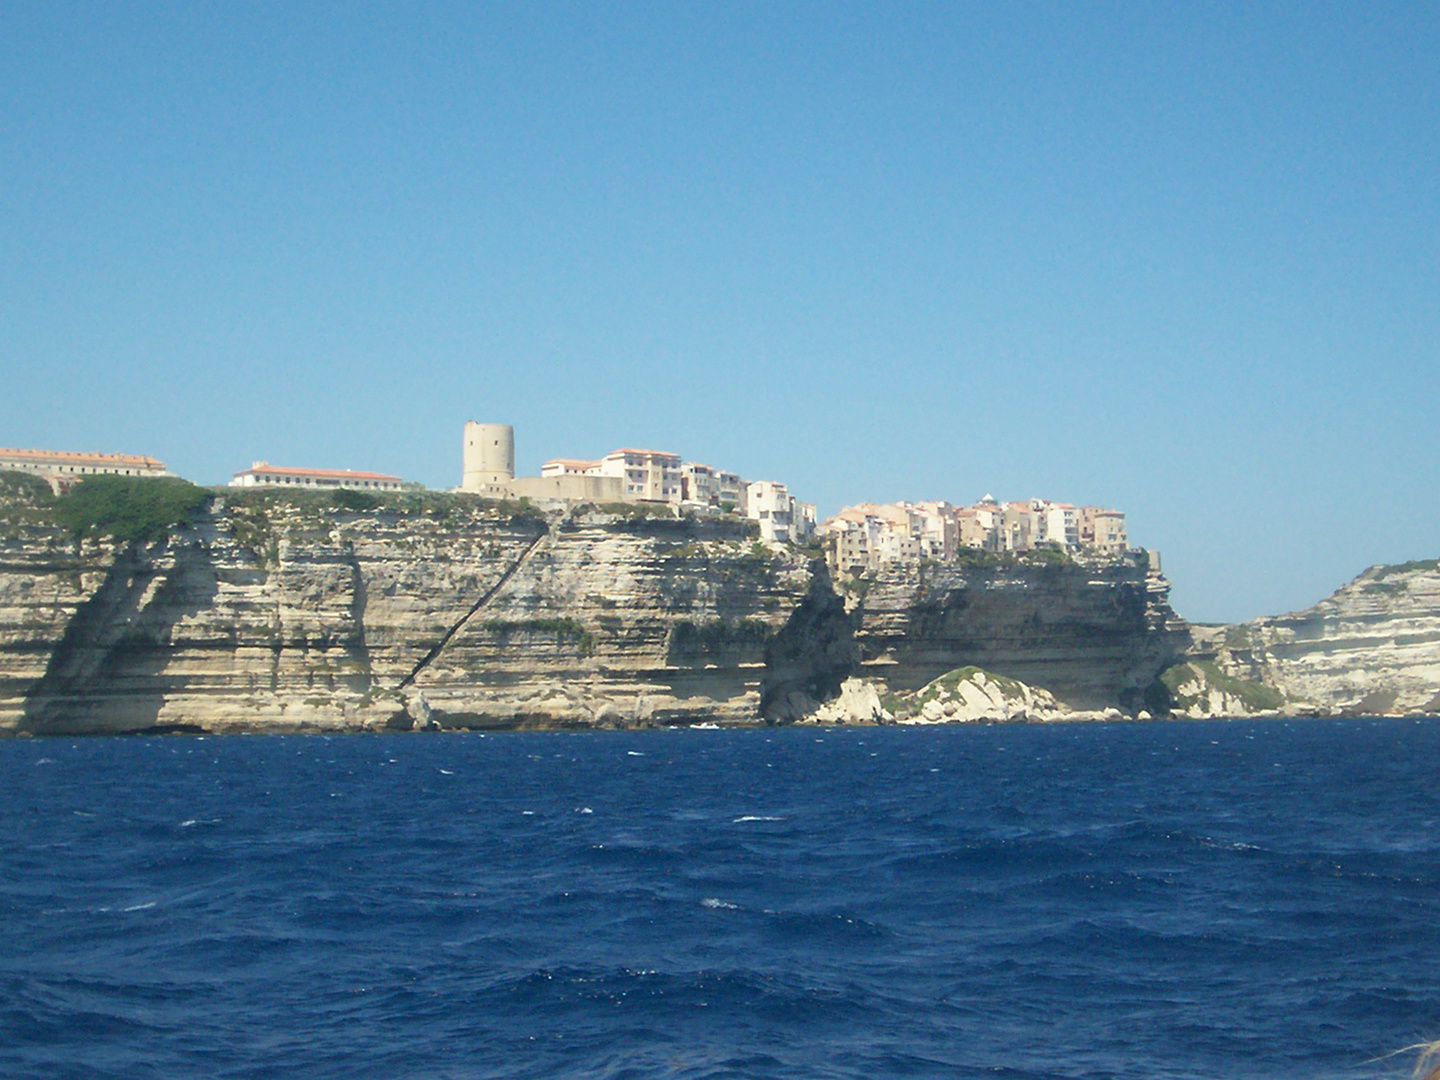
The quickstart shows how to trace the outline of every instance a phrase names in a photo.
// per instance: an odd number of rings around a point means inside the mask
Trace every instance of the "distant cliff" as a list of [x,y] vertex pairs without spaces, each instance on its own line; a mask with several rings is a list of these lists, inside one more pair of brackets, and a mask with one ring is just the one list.
[[1168,672],[1164,680],[1173,687],[1175,709],[1194,715],[1242,715],[1264,710],[1291,713],[1337,715],[1440,714],[1440,560],[1372,567],[1313,607],[1297,613],[1260,618],[1227,627],[1193,627],[1194,645],[1187,664]]
[[0,731],[46,733],[647,725],[794,721],[840,695],[845,679],[858,675],[909,690],[948,670],[971,664],[1047,688],[1068,705],[1138,710],[1145,690],[1190,641],[1166,602],[1165,580],[1134,561],[1101,566],[917,567],[836,588],[819,559],[755,543],[752,524],[732,517],[691,520],[620,508],[548,512],[461,495],[406,494],[340,504],[322,493],[223,493],[159,541],[74,540],[34,492],[0,491]]

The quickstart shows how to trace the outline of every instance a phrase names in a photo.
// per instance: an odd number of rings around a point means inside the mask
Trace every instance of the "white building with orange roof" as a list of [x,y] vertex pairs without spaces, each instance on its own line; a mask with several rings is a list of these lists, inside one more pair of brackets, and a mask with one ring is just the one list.
[[265,461],[255,461],[249,469],[235,473],[228,486],[237,488],[280,487],[295,490],[327,490],[344,489],[374,492],[401,490],[404,483],[400,477],[381,473],[349,470],[315,469],[272,465]]
[[557,458],[543,463],[541,469],[541,477],[581,475],[594,475],[594,471],[599,465],[598,461],[590,460]]
[[0,470],[14,470],[37,475],[47,480],[57,494],[90,475],[114,475],[140,477],[166,477],[171,475],[163,462],[151,457],[113,453],[99,453],[9,448],[0,448]]

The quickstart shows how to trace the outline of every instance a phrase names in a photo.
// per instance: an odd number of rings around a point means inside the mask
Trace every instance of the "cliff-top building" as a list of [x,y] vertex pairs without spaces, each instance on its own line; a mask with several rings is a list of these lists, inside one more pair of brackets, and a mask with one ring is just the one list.
[[0,469],[20,471],[45,478],[57,494],[91,475],[115,475],[139,477],[167,477],[171,475],[163,462],[148,456],[30,449],[0,448]]
[[543,463],[539,477],[514,477],[514,432],[510,425],[470,423],[464,425],[462,491],[501,498],[519,497],[593,503],[646,502],[738,513],[758,522],[761,539],[768,543],[802,542],[814,535],[816,524],[815,506],[797,501],[782,482],[746,482],[738,475],[695,462],[683,463],[678,453],[622,446],[598,459],[554,458]]
[[546,463],[540,477],[515,477],[514,428],[510,425],[469,421],[464,425],[462,482],[459,490],[495,498],[549,499],[576,502],[585,501],[603,503],[624,501],[624,483],[616,477],[596,475],[592,468],[600,463],[569,460]]
[[515,479],[514,448],[514,428],[509,425],[469,421],[464,425],[462,491],[478,491],[489,485],[504,485]]
[[793,497],[784,483],[769,481],[749,483],[745,503],[745,515],[759,524],[760,540],[766,543],[804,542],[812,536],[815,528],[815,506],[801,502]]
[[846,507],[822,525],[831,568],[848,575],[879,568],[887,563],[917,561],[923,558],[951,560],[966,548],[992,552],[1022,552],[1045,546],[1075,553],[1122,555],[1129,549],[1124,512],[1093,506],[1082,507],[1035,498],[1027,502],[999,502],[988,494],[972,506],[953,506],[944,502],[865,504]]
[[400,477],[381,473],[346,470],[312,469],[271,465],[264,461],[257,461],[248,469],[235,473],[228,486],[239,488],[264,487],[284,487],[294,489],[330,490],[341,489],[365,491],[397,491],[402,489],[404,483]]

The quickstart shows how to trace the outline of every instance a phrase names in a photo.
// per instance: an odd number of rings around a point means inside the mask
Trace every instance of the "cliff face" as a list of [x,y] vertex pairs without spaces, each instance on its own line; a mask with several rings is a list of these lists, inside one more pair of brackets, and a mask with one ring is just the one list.
[[12,727],[42,733],[190,728],[216,730],[579,722],[632,723],[710,716],[754,718],[763,690],[765,649],[812,587],[806,560],[756,552],[742,524],[517,515],[471,499],[429,510],[348,512],[276,500],[231,499],[164,543],[101,548],[77,558],[58,529],[10,539],[0,577],[0,717]]
[[106,583],[116,555],[113,547],[92,544],[77,548],[58,528],[29,525],[0,540],[0,729],[15,728],[22,718],[25,700],[43,678],[53,656],[80,632],[71,630],[82,608],[88,608],[96,594]]
[[1272,688],[1285,697],[1281,710],[1352,715],[1440,713],[1440,563],[1433,561],[1371,568],[1318,604],[1298,613],[1257,619],[1230,627],[1195,629],[1197,655],[1213,657],[1214,665],[1226,676]]
[[1074,564],[980,568],[927,564],[897,568],[852,591],[860,622],[855,636],[867,674],[884,679],[893,691],[913,691],[957,667],[974,666],[1045,689],[1074,709],[1101,709],[1118,705],[1135,713],[1144,707],[1145,690],[1189,643],[1188,629],[1168,606],[1168,582],[1143,559],[1093,566]]
[[1045,687],[1080,707],[1126,703],[1164,666],[1179,632],[1164,601],[1164,580],[1135,566],[924,571],[897,574],[869,585],[864,598],[835,590],[821,561],[757,546],[743,521],[662,519],[588,512],[541,514],[461,496],[415,495],[356,512],[322,499],[229,493],[165,542],[127,545],[90,541],[78,547],[59,528],[33,520],[0,533],[0,730],[52,733],[664,724],[793,720],[838,694],[851,675],[877,675],[899,689],[922,685],[943,671],[971,663]]

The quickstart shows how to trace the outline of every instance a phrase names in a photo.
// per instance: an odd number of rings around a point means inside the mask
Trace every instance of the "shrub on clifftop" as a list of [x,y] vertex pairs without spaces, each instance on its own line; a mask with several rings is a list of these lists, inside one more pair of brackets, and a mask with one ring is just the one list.
[[42,477],[16,470],[0,470],[0,500],[6,504],[15,503],[31,506],[40,505],[48,505],[54,501],[49,485]]
[[177,527],[188,522],[203,508],[210,494],[203,489],[179,478],[138,478],[98,474],[85,480],[55,502],[55,518],[79,538],[107,536],[123,542],[162,540]]
[[345,489],[337,489],[332,492],[331,497],[333,502],[338,506],[344,509],[354,511],[366,511],[374,508],[380,503],[380,499],[375,495],[360,491]]

